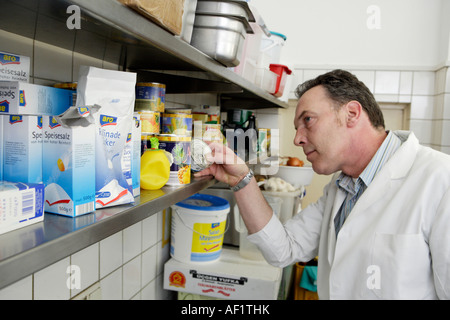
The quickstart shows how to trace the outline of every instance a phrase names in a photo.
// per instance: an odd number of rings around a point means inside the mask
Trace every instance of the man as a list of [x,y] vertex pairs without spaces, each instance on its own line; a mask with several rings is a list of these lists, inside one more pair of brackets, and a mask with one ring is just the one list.
[[294,144],[302,147],[315,172],[321,174],[335,173],[318,202],[309,206],[296,215],[283,226],[267,204],[247,166],[228,149],[217,144],[211,145],[215,164],[198,175],[213,174],[217,180],[228,183],[232,187],[240,212],[249,232],[249,240],[258,246],[269,263],[279,266],[286,266],[298,261],[308,261],[318,255],[318,294],[321,299],[450,299],[450,156],[420,145],[412,132],[386,132],[381,111],[369,89],[353,75],[345,71],[335,70],[308,81],[297,89],[298,101],[294,123],[296,130]]

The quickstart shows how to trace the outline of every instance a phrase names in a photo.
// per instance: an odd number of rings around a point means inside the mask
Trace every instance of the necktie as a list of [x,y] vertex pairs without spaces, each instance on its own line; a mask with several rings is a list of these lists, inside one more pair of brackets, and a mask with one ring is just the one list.
[[365,189],[364,187],[364,183],[360,183],[362,182],[359,178],[354,188],[346,190],[347,194],[334,220],[336,235],[337,236],[345,221],[349,215],[355,204]]

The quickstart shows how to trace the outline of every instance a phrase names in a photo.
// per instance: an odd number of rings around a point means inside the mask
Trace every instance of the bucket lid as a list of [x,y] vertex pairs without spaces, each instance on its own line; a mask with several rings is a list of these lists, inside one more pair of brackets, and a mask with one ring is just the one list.
[[177,206],[184,208],[193,210],[206,211],[214,211],[228,209],[230,208],[229,202],[225,199],[216,196],[204,194],[194,194],[194,195],[180,202],[176,203]]
[[282,38],[282,39],[286,41],[287,37],[284,35],[280,33],[272,31],[270,31],[271,34]]
[[290,70],[286,65],[276,64],[270,64],[269,67],[270,70],[274,72],[277,72],[274,70],[279,69],[283,69],[289,76],[292,72],[292,70]]

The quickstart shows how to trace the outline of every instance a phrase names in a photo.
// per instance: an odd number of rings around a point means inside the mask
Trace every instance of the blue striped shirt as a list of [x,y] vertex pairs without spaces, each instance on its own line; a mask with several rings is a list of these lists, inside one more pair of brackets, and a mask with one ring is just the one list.
[[375,176],[401,145],[402,141],[391,131],[390,131],[380,147],[368,165],[360,175],[356,179],[341,173],[336,182],[337,186],[347,193],[346,197],[339,210],[334,220],[336,232],[336,236],[358,199],[371,183]]

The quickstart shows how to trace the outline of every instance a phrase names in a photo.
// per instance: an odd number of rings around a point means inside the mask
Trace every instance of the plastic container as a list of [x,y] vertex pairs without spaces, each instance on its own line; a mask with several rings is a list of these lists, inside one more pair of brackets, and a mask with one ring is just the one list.
[[277,97],[281,97],[283,94],[284,90],[287,80],[288,74],[289,76],[292,72],[287,66],[279,64],[270,64],[270,70],[278,75],[276,84],[275,89],[275,91],[270,93]]
[[275,92],[278,78],[278,75],[268,69],[262,68],[258,68],[256,72],[255,84],[259,86],[261,88],[270,93]]
[[[235,229],[240,233],[239,248],[239,252],[241,257],[252,260],[264,260],[263,256],[259,249],[252,243],[247,239],[248,233],[241,216],[240,217],[239,211],[236,206],[234,213]],[[274,197],[269,195],[265,195],[266,200],[274,211],[274,212],[278,217],[281,213],[282,199],[279,197]]]
[[170,253],[175,260],[186,263],[203,263],[217,261],[220,257],[223,244],[223,238],[226,231],[228,214],[230,210],[229,202],[225,199],[210,195],[200,194],[196,194],[172,206],[172,223]]
[[[281,97],[278,97],[279,100],[283,101],[288,102],[290,98],[293,93],[292,87],[292,83],[294,79],[294,70],[290,75],[286,75],[286,79],[287,78],[285,86],[284,91]],[[293,99],[295,96],[294,94]]]
[[292,192],[280,192],[266,191],[262,191],[264,197],[276,197],[281,198],[282,202],[280,212],[278,217],[283,224],[301,210],[301,200],[304,195],[304,189],[300,189]]
[[270,64],[278,64],[280,61],[282,47],[284,46],[286,40],[286,36],[282,34],[276,32],[270,31],[271,36],[269,37],[263,34],[262,36],[260,50],[260,55],[258,61],[258,66],[268,68]]
[[298,167],[294,166],[290,166],[280,165],[277,172],[273,176],[279,177],[292,185],[295,189],[301,188],[301,186],[306,186],[310,184],[312,180],[314,172],[312,167],[308,166]]
[[254,32],[253,34],[247,34],[243,46],[242,52],[242,56],[240,60],[240,64],[234,68],[234,72],[253,83],[255,81],[257,64],[260,52],[261,41],[263,32],[260,26],[256,23],[250,23],[251,26]]
[[159,189],[165,185],[169,179],[170,175],[170,163],[164,151],[158,148],[158,138],[154,137],[151,138],[152,144],[152,149],[147,149],[144,153],[141,158],[140,181],[140,185],[142,189],[151,190],[155,190]]

